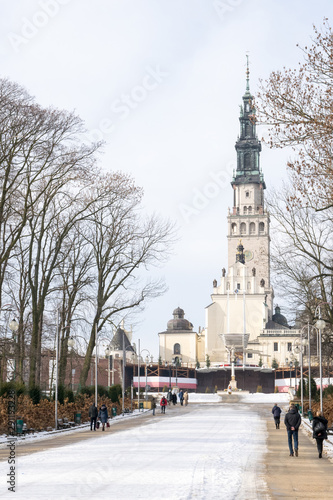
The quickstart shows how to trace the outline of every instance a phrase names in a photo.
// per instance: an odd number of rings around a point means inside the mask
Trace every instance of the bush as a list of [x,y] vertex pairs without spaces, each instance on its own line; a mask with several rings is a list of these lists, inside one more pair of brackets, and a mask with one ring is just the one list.
[[18,397],[22,394],[26,394],[27,393],[27,389],[24,383],[17,382],[11,381],[12,382],[7,382],[0,385],[0,396],[7,396],[9,391],[13,389],[16,393],[17,398]]
[[279,393],[279,391],[278,386],[275,386],[274,393]]
[[112,385],[109,389],[108,392],[108,396],[111,400],[112,403],[117,403],[119,400],[117,387],[116,385]]
[[69,403],[74,403],[75,401],[75,397],[73,391],[70,389],[66,389],[65,392],[65,400],[66,398]]
[[39,387],[35,386],[29,389],[29,395],[31,399],[33,404],[37,405],[40,403],[41,399],[41,390]]
[[164,384],[163,391],[164,392],[168,392],[168,387],[165,385]]
[[323,391],[323,397],[326,397],[330,395],[333,395],[333,385],[331,384],[327,386]]
[[255,392],[259,393],[262,393],[262,386],[260,385],[257,386],[257,391]]
[[206,387],[205,393],[210,393],[211,392],[209,387]]

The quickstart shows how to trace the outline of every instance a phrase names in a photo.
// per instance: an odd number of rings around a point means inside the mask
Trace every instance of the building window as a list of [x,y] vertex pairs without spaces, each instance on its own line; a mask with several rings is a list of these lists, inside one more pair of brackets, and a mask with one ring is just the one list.
[[245,205],[243,208],[243,213],[246,214],[247,214],[247,208]]
[[174,354],[176,355],[180,355],[181,353],[181,348],[179,343],[175,343],[177,344],[174,344]]
[[259,233],[261,233],[261,234],[265,232],[265,224],[262,222],[260,222],[259,225]]
[[250,196],[250,192],[248,191],[247,190],[245,194],[246,198],[249,198]]
[[237,283],[237,290],[240,290],[240,283]]
[[255,224],[256,223],[252,222],[250,224],[250,234],[255,234]]
[[292,344],[293,343],[289,342],[287,344],[287,351],[290,352],[292,351]]
[[248,213],[251,214],[252,214],[252,208],[250,205],[248,208]]
[[247,356],[249,358],[253,358],[253,353],[248,353]]
[[274,342],[274,352],[277,352],[278,350],[278,342]]
[[242,234],[246,234],[246,225],[245,223],[241,223],[240,228],[240,233]]
[[232,234],[236,234],[237,230],[237,225],[236,223],[232,223],[231,228]]

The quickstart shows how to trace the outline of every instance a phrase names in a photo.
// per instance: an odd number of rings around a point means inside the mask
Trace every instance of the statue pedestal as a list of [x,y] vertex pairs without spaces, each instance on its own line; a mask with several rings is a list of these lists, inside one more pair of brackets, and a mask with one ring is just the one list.
[[234,379],[232,379],[229,383],[229,388],[230,386],[232,390],[237,390],[237,381]]

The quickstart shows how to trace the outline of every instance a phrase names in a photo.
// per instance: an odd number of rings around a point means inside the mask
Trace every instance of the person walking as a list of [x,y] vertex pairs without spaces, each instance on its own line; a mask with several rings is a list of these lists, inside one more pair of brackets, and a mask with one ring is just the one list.
[[186,407],[188,404],[188,393],[189,392],[185,391],[184,396],[184,401]]
[[156,399],[154,396],[152,399],[152,406],[153,416],[155,416],[156,404]]
[[313,436],[316,440],[318,453],[319,453],[319,458],[322,458],[323,444],[323,440],[328,438],[327,437],[327,426],[328,422],[321,412],[322,411],[317,411],[315,417],[314,417],[312,422]]
[[179,397],[180,402],[181,406],[183,406],[184,394],[182,389],[181,389],[178,395]]
[[165,409],[167,405],[167,398],[166,400],[165,396],[162,396],[160,403],[161,408],[161,412],[165,414]]
[[177,395],[175,391],[172,395],[172,399],[173,405],[176,405],[177,403]]
[[[285,416],[284,422],[286,426],[288,437],[288,441],[290,456],[294,456],[294,452],[297,458],[298,456],[298,430],[300,426],[301,422],[301,417],[295,405],[291,403],[289,410]],[[293,449],[293,440],[294,442],[294,451]]]
[[280,407],[279,407],[276,402],[272,409],[272,413],[274,418],[276,429],[279,429],[280,427],[280,415],[282,411]]
[[172,393],[170,388],[168,391],[167,397],[167,401],[170,406],[172,399]]
[[102,431],[105,431],[105,424],[107,423],[108,417],[108,413],[107,408],[105,404],[102,404],[102,405],[100,409],[98,414],[98,418],[99,418],[102,424]]
[[92,429],[94,426],[94,431],[96,431],[96,422],[98,414],[98,411],[96,406],[95,405],[95,401],[89,409],[88,415],[90,419],[90,428],[91,432],[93,429]]

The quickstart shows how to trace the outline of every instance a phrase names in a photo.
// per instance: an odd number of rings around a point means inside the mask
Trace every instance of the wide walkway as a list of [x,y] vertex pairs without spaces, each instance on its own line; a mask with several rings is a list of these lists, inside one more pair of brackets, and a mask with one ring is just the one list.
[[[247,483],[252,488],[247,497],[240,498],[254,499],[310,499],[333,500],[333,464],[326,458],[318,459],[315,442],[303,432],[299,431],[299,457],[289,457],[286,430],[281,421],[281,429],[276,430],[271,413],[271,405],[265,404],[244,404],[236,395],[223,400],[222,406],[227,405],[241,414],[248,415],[255,415],[264,419],[263,434],[267,429],[266,442],[266,448],[263,439],[261,444],[255,446],[252,441],[244,436],[244,446],[240,446],[239,436],[235,436],[237,453],[231,448],[229,453],[234,454],[230,459],[242,460],[242,449],[251,446],[257,447],[253,451],[256,456],[257,469],[252,469],[250,462],[245,466],[249,469]],[[134,432],[138,427],[142,428],[142,433],[145,434],[144,427],[153,423],[156,430],[159,424],[174,417],[178,418],[199,409],[200,413],[205,411],[205,405],[196,404],[181,408],[179,404],[175,407],[168,408],[166,415],[161,415],[158,410],[154,418],[150,412],[134,417],[114,422],[106,432],[85,430],[73,433],[63,433],[50,439],[31,441],[18,445],[17,450],[18,465],[21,457],[45,450],[57,449],[61,452],[61,447],[89,440],[93,437],[101,441],[101,446],[105,437],[127,430]],[[202,475],[202,485],[209,477],[208,466],[216,468],[216,464],[208,461],[203,468],[197,466],[197,471],[192,474]],[[155,443],[151,445],[166,450],[168,454],[173,451],[168,448],[168,436],[160,443]],[[8,461],[8,450],[1,448],[0,453],[0,461]],[[222,471],[228,469],[230,474],[230,463],[226,469],[226,463],[221,463]],[[196,489],[187,499],[198,498]],[[224,500],[232,500],[236,496],[223,495]],[[207,409],[208,423],[212,408],[212,404]],[[198,440],[204,448],[204,443],[200,438],[200,429],[198,429]],[[176,480],[178,471],[172,471],[172,463],[170,471]],[[262,455],[258,457],[258,449],[261,445],[263,449]],[[198,489],[198,476],[195,480],[193,475],[194,483]],[[165,477],[165,485],[169,484],[170,478]],[[220,437],[216,428],[216,435]],[[215,479],[218,479],[215,472]]]

